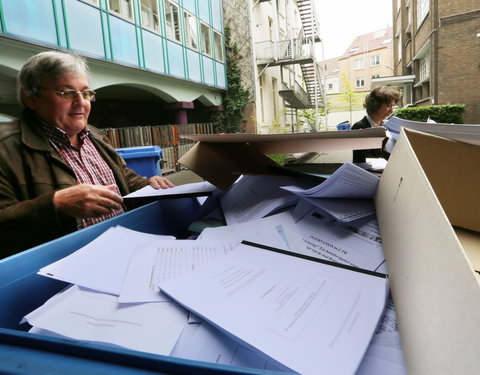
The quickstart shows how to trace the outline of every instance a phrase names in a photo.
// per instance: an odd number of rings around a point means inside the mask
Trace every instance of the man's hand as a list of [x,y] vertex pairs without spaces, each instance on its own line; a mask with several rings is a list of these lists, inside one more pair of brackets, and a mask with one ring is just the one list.
[[171,182],[171,181],[164,177],[156,175],[157,176],[153,176],[148,179],[148,184],[154,188],[155,189],[164,189],[176,186]]
[[75,186],[56,191],[53,197],[53,202],[56,210],[66,215],[78,218],[88,218],[100,216],[122,208],[123,198],[114,191],[114,185],[110,186],[106,186],[85,184],[80,184]]

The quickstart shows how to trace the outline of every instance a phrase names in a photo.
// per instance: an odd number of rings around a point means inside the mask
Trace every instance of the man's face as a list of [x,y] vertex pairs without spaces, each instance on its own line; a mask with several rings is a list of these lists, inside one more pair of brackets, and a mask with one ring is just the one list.
[[34,96],[25,99],[25,104],[37,114],[38,116],[66,132],[69,137],[75,136],[86,126],[91,107],[90,101],[83,98],[82,95],[76,95],[73,100],[66,99],[58,95],[55,91],[73,90],[78,91],[89,89],[89,85],[87,77],[83,75],[72,75],[68,74],[57,80],[44,80],[41,84],[38,94]]

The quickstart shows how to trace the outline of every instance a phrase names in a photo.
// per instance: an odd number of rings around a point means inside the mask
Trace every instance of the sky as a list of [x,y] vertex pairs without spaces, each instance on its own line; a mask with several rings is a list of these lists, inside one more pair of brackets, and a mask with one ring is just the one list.
[[392,0],[313,0],[315,5],[316,14],[320,25],[320,36],[323,41],[324,58],[329,59],[342,55],[356,36],[375,31],[392,25]]

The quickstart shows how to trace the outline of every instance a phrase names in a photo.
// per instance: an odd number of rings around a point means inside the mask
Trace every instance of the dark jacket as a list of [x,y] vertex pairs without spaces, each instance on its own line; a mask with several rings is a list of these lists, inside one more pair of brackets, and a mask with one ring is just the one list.
[[[29,110],[25,110],[20,120],[0,125],[0,258],[40,244],[77,230],[77,219],[59,214],[53,207],[53,194],[57,190],[76,185],[76,178],[73,171],[52,148],[47,137],[42,132],[39,125]],[[147,185],[147,180],[126,167],[124,159],[107,143],[108,139],[99,129],[89,126],[91,131],[89,137],[101,155],[112,170],[122,196]]]
[[[353,150],[353,163],[362,163],[366,162],[366,158],[381,158],[382,156],[381,149],[367,149],[365,150]],[[365,115],[361,120],[357,122],[352,126],[351,130],[363,129],[372,127],[369,121]]]

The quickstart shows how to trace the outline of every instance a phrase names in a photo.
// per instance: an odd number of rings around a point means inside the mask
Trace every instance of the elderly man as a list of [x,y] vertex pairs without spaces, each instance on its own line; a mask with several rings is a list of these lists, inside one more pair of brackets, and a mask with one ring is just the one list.
[[96,93],[89,87],[88,68],[84,59],[75,54],[56,51],[46,51],[31,57],[24,65],[19,73],[17,85],[19,99],[25,107],[20,120],[0,126],[0,258],[56,238],[71,232],[119,215],[127,210],[121,197],[148,184],[155,188],[167,188],[174,185],[167,179],[157,175],[146,180],[126,167],[124,160],[109,144],[103,133],[87,123],[92,101]]

